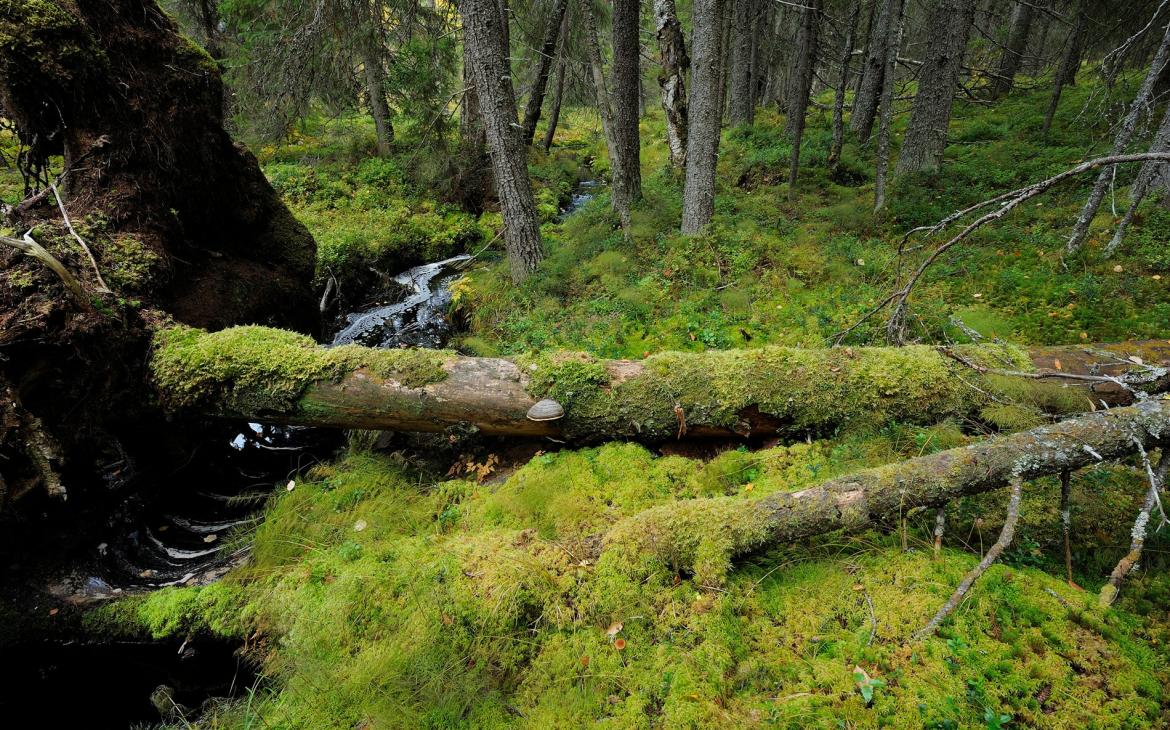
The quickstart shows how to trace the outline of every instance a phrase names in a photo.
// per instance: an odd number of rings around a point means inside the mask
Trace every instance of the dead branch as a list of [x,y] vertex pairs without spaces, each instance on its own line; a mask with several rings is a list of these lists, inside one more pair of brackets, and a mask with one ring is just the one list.
[[79,304],[87,308],[89,307],[89,299],[77,278],[54,256],[43,247],[26,232],[21,240],[6,236],[0,236],[0,242],[16,249],[42,262],[58,276]]
[[958,606],[972,586],[999,557],[1012,541],[1018,520],[1023,480],[1020,476],[1012,478],[1011,492],[1006,519],[999,537],[977,566],[967,574],[949,599],[938,611],[928,624],[913,637],[916,642],[933,635],[941,624]]
[[74,227],[55,183],[50,182],[49,186],[52,192],[66,227],[72,236],[78,243],[90,261],[98,284],[98,293],[111,293],[103,278],[96,260],[90,248]]
[[1144,546],[1149,530],[1149,523],[1156,507],[1159,513],[1156,530],[1168,524],[1166,516],[1161,507],[1159,491],[1165,479],[1170,462],[1164,449],[1156,471],[1151,465],[1146,451],[1139,441],[1135,440],[1149,479],[1149,487],[1131,532],[1131,544],[1129,550],[1116,565],[1099,594],[1099,603],[1103,606],[1111,605],[1117,599],[1122,581],[1140,561]]
[[936,248],[917,268],[904,286],[895,290],[852,325],[838,334],[833,340],[838,344],[852,331],[893,303],[893,311],[887,323],[887,339],[893,344],[902,344],[905,340],[905,325],[907,301],[915,286],[929,267],[945,253],[985,225],[1003,217],[1020,205],[1065,181],[1092,170],[1111,165],[1150,161],[1170,162],[1170,152],[1146,152],[1132,154],[1114,155],[1092,159],[1046,179],[975,204],[947,216],[934,225],[915,228],[905,234],[899,248],[899,258],[904,252],[905,244],[911,235],[920,232],[933,235],[966,216],[986,207],[998,206],[970,223],[954,236]]

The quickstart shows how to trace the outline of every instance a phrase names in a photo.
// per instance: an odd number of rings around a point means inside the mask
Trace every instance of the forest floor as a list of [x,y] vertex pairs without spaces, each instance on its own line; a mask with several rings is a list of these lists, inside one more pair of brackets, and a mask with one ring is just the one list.
[[[933,513],[909,513],[904,524],[775,547],[740,561],[721,588],[702,586],[663,563],[579,559],[585,539],[647,506],[712,494],[753,498],[812,485],[829,477],[970,442],[994,430],[991,424],[945,422],[926,427],[889,421],[794,443],[700,449],[610,444],[572,450],[549,444],[529,460],[508,457],[488,440],[449,451],[430,445],[387,453],[358,432],[335,462],[314,467],[271,498],[262,525],[231,540],[253,545],[251,563],[207,587],[168,589],[110,604],[88,616],[95,630],[171,636],[207,631],[244,640],[263,677],[243,699],[215,705],[203,719],[209,727],[746,727],[1146,727],[1170,725],[1170,540],[1158,535],[1112,609],[1098,609],[1096,591],[1125,548],[1145,485],[1137,464],[1104,466],[1073,475],[1074,588],[1065,583],[1056,480],[1028,485],[1015,544],[931,640],[910,642],[998,534],[1006,499],[997,494],[952,504],[942,555],[932,556]],[[721,152],[716,217],[710,232],[690,238],[677,234],[682,184],[667,164],[660,119],[652,114],[642,125],[645,196],[626,241],[602,194],[562,222],[557,213],[580,180],[605,177],[607,166],[595,116],[570,111],[551,154],[531,154],[549,257],[528,283],[513,286],[493,239],[500,224],[496,212],[476,218],[438,200],[453,194],[443,156],[405,140],[388,159],[371,158],[372,128],[355,119],[307,122],[288,145],[257,150],[270,178],[319,241],[319,281],[371,266],[389,273],[460,251],[480,252],[477,265],[453,286],[455,308],[468,327],[451,346],[483,356],[562,348],[633,359],[653,352],[782,344],[821,346],[889,292],[901,234],[971,203],[1062,171],[1098,151],[1084,140],[1107,136],[1101,89],[1088,82],[1068,91],[1049,139],[1039,138],[1046,92],[1018,93],[994,106],[959,102],[943,174],[897,181],[884,212],[873,214],[872,149],[846,144],[841,176],[828,178],[829,114],[812,113],[796,190],[784,183],[790,150],[780,115],[761,110],[753,127],[726,132]],[[1164,337],[1170,333],[1170,212],[1150,203],[1115,258],[1100,255],[1114,222],[1108,201],[1083,254],[1062,258],[1065,236],[1083,200],[1087,180],[1054,191],[976,234],[936,265],[912,298],[912,334],[926,342],[965,341],[952,316],[984,335],[1027,345]],[[851,335],[852,344],[882,342],[881,318]],[[1115,194],[1119,214],[1128,203],[1123,172]]]

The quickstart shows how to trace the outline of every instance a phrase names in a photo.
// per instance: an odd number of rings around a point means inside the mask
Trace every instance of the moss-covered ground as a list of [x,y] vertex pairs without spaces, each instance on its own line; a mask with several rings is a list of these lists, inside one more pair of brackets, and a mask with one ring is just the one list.
[[[909,513],[901,525],[767,549],[737,562],[721,586],[706,586],[654,559],[586,557],[611,524],[650,506],[718,494],[750,500],[777,490],[795,490],[845,472],[962,444],[976,437],[970,422],[911,426],[893,416],[869,420],[823,439],[694,459],[623,443],[540,454],[505,478],[456,479],[416,466],[412,458],[354,448],[274,492],[263,524],[232,539],[251,546],[252,560],[210,587],[169,589],[109,604],[88,616],[92,629],[170,635],[207,631],[238,638],[263,677],[242,699],[210,707],[203,726],[260,728],[645,727],[1137,728],[1170,726],[1170,580],[1165,533],[1156,536],[1112,609],[1097,608],[1096,591],[1125,548],[1144,485],[1138,464],[1095,468],[1073,476],[1075,589],[1064,582],[1057,485],[1050,479],[1028,486],[1017,541],[932,640],[909,642],[996,537],[1003,514],[1002,494],[952,504],[942,554],[931,554],[932,513]],[[289,144],[256,150],[270,178],[319,241],[319,279],[370,265],[387,271],[485,246],[477,267],[455,286],[455,301],[471,325],[452,345],[475,355],[577,349],[599,357],[641,357],[659,352],[822,344],[889,292],[900,234],[976,201],[1060,171],[1100,148],[1110,123],[1088,76],[1066,95],[1049,139],[1039,137],[1045,93],[1022,91],[992,106],[958,102],[943,174],[897,181],[886,212],[872,214],[872,150],[847,142],[842,173],[831,179],[826,164],[830,137],[827,112],[812,112],[798,188],[782,183],[790,150],[779,115],[764,109],[753,127],[724,134],[715,222],[706,234],[678,236],[681,178],[668,169],[661,120],[653,113],[642,122],[645,201],[635,212],[628,242],[615,224],[605,193],[563,222],[554,219],[576,181],[608,170],[595,116],[572,110],[552,154],[531,156],[549,257],[530,282],[512,285],[496,241],[498,213],[475,217],[440,199],[455,198],[445,154],[400,142],[389,158],[372,159],[372,125],[350,118],[305,121]],[[1170,212],[1148,203],[1119,256],[1106,260],[1099,253],[1114,220],[1106,204],[1084,253],[1062,258],[1063,242],[1088,181],[1058,189],[982,231],[937,264],[913,297],[913,334],[927,342],[966,339],[949,319],[1016,344],[1104,341],[1170,335]],[[340,362],[301,359],[309,341],[291,336],[276,343],[239,328],[205,341],[180,331],[171,335],[166,356],[206,363],[210,380],[224,375],[263,385],[278,400],[303,377],[335,374]],[[427,359],[388,363],[393,370],[438,377]],[[219,344],[251,345],[248,363],[222,360]],[[881,322],[854,332],[855,344],[880,342]],[[1118,211],[1125,206],[1125,171],[1119,173]],[[592,383],[587,362],[577,375]]]
[[[935,560],[928,541],[933,515],[910,514],[905,539],[898,528],[775,547],[741,562],[720,589],[707,588],[655,562],[587,559],[589,538],[646,506],[719,493],[749,500],[773,491],[796,489],[831,475],[965,441],[954,425],[923,430],[890,428],[877,435],[724,454],[710,462],[654,454],[638,445],[622,444],[538,456],[505,480],[483,482],[424,479],[394,457],[354,451],[337,463],[317,467],[271,501],[264,523],[251,536],[254,557],[249,565],[207,588],[170,589],[107,607],[93,619],[140,626],[158,636],[205,630],[243,638],[265,677],[244,700],[218,707],[202,721],[209,727],[746,727],[1149,727],[1166,721],[1167,595],[1170,589],[1159,540],[1147,569],[1127,584],[1121,604],[1107,611],[1097,609],[1095,592],[1072,589],[1061,578],[1056,484],[1043,482],[1029,488],[1019,538],[1003,563],[991,569],[937,637],[917,645],[909,642],[992,540],[1003,513],[999,498],[972,499],[953,506],[946,550]],[[1139,476],[1120,467],[1078,474],[1073,483],[1077,580],[1091,589],[1099,585],[1142,489]]]

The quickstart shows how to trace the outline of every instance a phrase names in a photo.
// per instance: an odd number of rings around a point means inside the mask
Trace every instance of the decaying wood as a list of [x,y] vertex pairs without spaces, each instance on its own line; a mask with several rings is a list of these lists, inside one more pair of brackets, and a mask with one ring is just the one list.
[[860,528],[879,520],[895,519],[910,508],[938,506],[959,497],[986,492],[1133,454],[1140,444],[1145,449],[1170,439],[1170,400],[1150,399],[1129,407],[1112,409],[1057,423],[831,479],[818,486],[795,492],[775,492],[753,500],[739,496],[687,500],[651,508],[616,524],[601,542],[601,559],[653,555],[676,570],[693,571],[698,584],[719,584],[734,558],[773,543],[790,542],[838,530]]
[[1131,532],[1131,544],[1129,550],[1116,565],[1099,594],[1099,603],[1104,606],[1110,605],[1116,600],[1122,581],[1137,565],[1141,558],[1150,527],[1151,518],[1155,518],[1156,529],[1167,525],[1167,518],[1161,506],[1160,491],[1165,482],[1170,461],[1164,450],[1156,470],[1151,466],[1149,458],[1143,444],[1135,439],[1135,446],[1139,452],[1149,480],[1149,487]]
[[964,578],[954,592],[927,624],[913,637],[919,641],[934,634],[942,623],[959,605],[967,593],[974,584],[999,557],[1012,541],[1019,515],[1023,481],[1016,476],[1012,481],[1010,498],[1006,518],[999,537],[979,563]]
[[[743,437],[776,434],[794,436],[827,432],[852,423],[891,419],[919,422],[976,415],[1007,388],[1037,388],[1039,409],[1058,415],[1132,403],[1137,389],[1156,392],[1170,388],[1170,341],[1127,342],[1110,345],[1035,348],[1033,354],[1003,345],[959,346],[945,354],[933,347],[804,349],[778,347],[698,353],[661,353],[640,361],[598,360],[582,354],[564,353],[518,361],[437,353],[436,376],[424,383],[374,366],[398,355],[353,346],[343,351],[347,360],[328,377],[294,377],[285,370],[287,362],[336,358],[341,350],[315,347],[309,338],[259,348],[267,357],[259,363],[256,346],[217,345],[233,335],[227,333],[197,334],[189,344],[191,354],[169,357],[164,367],[156,357],[156,379],[163,402],[203,414],[269,422],[333,427],[428,432],[473,428],[485,434],[588,440],[627,439],[653,442],[678,438],[682,422],[689,437]],[[537,401],[548,396],[561,402],[566,414],[557,421],[532,421],[526,414]],[[990,365],[1004,363],[1025,377],[984,374],[955,359],[954,354],[966,362]],[[280,331],[257,328],[248,337],[254,342]],[[266,397],[275,382],[288,397],[276,400]],[[1140,386],[1126,384],[1127,378],[1143,381]],[[1085,379],[1063,380],[1080,372]]]
[[0,236],[0,243],[10,246],[43,263],[58,276],[76,301],[84,307],[89,307],[89,300],[78,279],[55,257],[45,249],[26,232],[22,240],[6,236]]

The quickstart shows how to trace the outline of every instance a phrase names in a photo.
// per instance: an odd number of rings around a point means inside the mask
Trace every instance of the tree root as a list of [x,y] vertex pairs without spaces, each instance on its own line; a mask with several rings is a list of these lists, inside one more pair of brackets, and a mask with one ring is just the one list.
[[42,262],[58,276],[79,304],[87,309],[90,305],[89,299],[77,278],[55,257],[31,237],[30,233],[25,233],[22,239],[18,239],[6,236],[0,236],[0,242],[16,249]]

